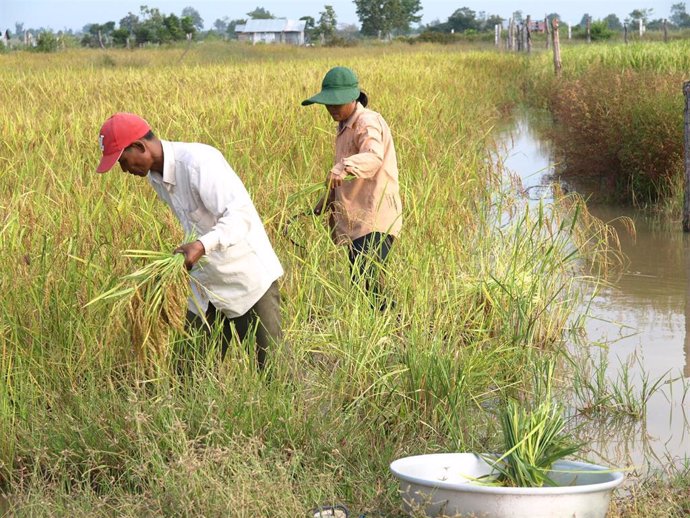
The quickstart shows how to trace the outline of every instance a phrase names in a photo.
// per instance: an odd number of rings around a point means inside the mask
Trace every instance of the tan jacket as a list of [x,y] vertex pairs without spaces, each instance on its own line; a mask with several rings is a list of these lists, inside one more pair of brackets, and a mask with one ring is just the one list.
[[339,128],[336,140],[336,150],[335,165],[330,172],[344,179],[342,186],[334,189],[331,199],[331,223],[335,241],[342,245],[372,232],[380,232],[398,236],[402,226],[402,206],[399,190],[397,160],[390,129],[381,115],[357,103],[356,110]]

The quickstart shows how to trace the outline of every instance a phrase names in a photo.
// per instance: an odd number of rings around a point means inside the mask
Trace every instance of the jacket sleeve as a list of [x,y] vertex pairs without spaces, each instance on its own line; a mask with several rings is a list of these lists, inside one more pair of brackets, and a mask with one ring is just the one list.
[[232,246],[245,239],[251,227],[251,223],[255,216],[255,209],[244,186],[222,155],[218,151],[218,156],[200,166],[192,180],[192,184],[196,189],[204,209],[214,217],[216,221],[211,230],[198,238],[202,243],[207,253],[211,251],[220,251]]
[[377,117],[358,120],[354,127],[355,135],[355,141],[359,152],[342,160],[341,164],[336,164],[334,171],[340,166],[340,170],[347,174],[351,174],[359,178],[370,178],[374,176],[383,164],[384,156],[383,129],[381,124]]

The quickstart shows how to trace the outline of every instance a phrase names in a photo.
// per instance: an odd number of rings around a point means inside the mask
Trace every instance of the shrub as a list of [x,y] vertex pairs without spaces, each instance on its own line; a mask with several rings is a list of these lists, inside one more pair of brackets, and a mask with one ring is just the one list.
[[58,40],[56,36],[51,31],[47,31],[39,34],[37,40],[37,44],[34,50],[38,52],[56,52],[58,49]]
[[667,186],[677,183],[675,178],[682,173],[683,148],[682,127],[682,96],[678,87],[682,80],[677,75],[627,71],[614,74],[609,66],[602,65],[581,74],[577,79],[564,80],[551,94],[550,105],[560,127],[553,138],[564,159],[565,174],[577,178],[599,179],[611,197],[625,202],[638,203],[655,202],[665,197]]
[[590,36],[592,41],[603,41],[608,40],[614,36],[615,33],[616,32],[610,29],[605,21],[596,21],[591,24],[590,32]]

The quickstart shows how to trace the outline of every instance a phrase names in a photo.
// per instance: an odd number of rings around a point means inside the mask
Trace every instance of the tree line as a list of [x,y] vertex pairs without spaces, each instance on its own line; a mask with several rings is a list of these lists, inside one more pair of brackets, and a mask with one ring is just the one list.
[[[165,14],[158,9],[142,5],[138,14],[130,12],[116,24],[113,20],[102,24],[93,23],[85,25],[80,33],[69,31],[55,35],[52,31],[43,29],[27,31],[35,38],[34,43],[41,50],[55,50],[63,38],[87,47],[119,46],[123,47],[171,43],[187,39],[226,38],[237,38],[237,26],[245,25],[249,19],[273,19],[277,17],[265,8],[259,6],[247,13],[245,18],[231,19],[225,17],[216,19],[209,30],[204,31],[204,21],[195,7],[185,7],[179,16],[175,14]],[[326,4],[316,17],[308,15],[298,19],[305,21],[305,35],[308,43],[337,44],[344,38],[369,37],[384,39],[416,33],[433,36],[434,33],[469,34],[495,31],[494,27],[508,21],[500,16],[482,11],[477,12],[467,7],[458,8],[444,21],[436,20],[424,26],[420,24],[422,7],[421,0],[353,0],[361,26],[339,26],[334,8]],[[613,13],[600,20],[593,20],[587,12],[579,23],[572,26],[575,31],[589,23],[593,37],[603,39],[626,26],[642,23],[647,29],[658,29],[667,22],[669,28],[690,28],[690,19],[684,1],[672,5],[669,19],[653,18],[653,9],[645,8],[635,9],[622,21]],[[23,30],[23,24],[15,23],[15,33],[20,39],[28,32]],[[512,16],[513,21],[520,23],[524,21],[521,11],[515,11]],[[557,13],[550,13],[548,19],[559,18],[564,26],[568,26]],[[10,36],[9,28],[5,35]]]

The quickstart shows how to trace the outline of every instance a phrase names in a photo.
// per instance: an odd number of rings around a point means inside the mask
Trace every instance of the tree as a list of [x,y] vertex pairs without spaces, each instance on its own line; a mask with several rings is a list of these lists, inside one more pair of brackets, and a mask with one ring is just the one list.
[[191,17],[185,16],[180,18],[173,14],[166,16],[162,14],[158,8],[150,8],[145,5],[140,8],[141,21],[133,28],[133,33],[136,39],[136,44],[153,43],[166,43],[185,39],[187,34],[193,34],[196,30]]
[[690,15],[687,14],[685,1],[680,3],[674,4],[671,7],[671,12],[670,21],[675,25],[682,28],[690,27]]
[[410,23],[421,21],[421,16],[417,13],[421,12],[421,0],[354,0],[358,17],[362,25],[361,33],[367,36],[388,37],[394,30],[403,33],[409,31]]
[[298,19],[305,22],[305,38],[307,42],[311,42],[313,39],[317,38],[315,27],[315,19],[311,16],[304,16]]
[[95,48],[100,47],[105,47],[109,36],[111,35],[115,28],[115,22],[111,21],[104,24],[87,24],[83,29],[84,35],[81,41],[81,45]]
[[[172,41],[177,41],[185,39],[186,33],[182,27],[182,20],[174,14],[169,15],[164,17],[163,24],[166,30],[161,33],[161,41],[165,43]],[[195,29],[193,22],[191,17],[185,17],[187,20],[187,29]]]
[[579,24],[578,25],[580,28],[585,29],[589,20],[591,23],[591,17],[589,13],[585,13],[582,17],[582,18]]
[[158,8],[150,8],[143,4],[140,8],[140,14],[141,20],[139,24],[135,27],[133,32],[136,39],[136,44],[153,43],[162,43],[162,34],[166,31],[164,24],[164,17]]
[[114,45],[123,47],[127,46],[128,39],[131,34],[131,32],[125,28],[121,27],[112,32],[111,36]]
[[24,28],[24,23],[22,22],[15,22],[15,36],[16,34],[19,39],[23,36]]
[[605,22],[608,28],[615,31],[623,30],[623,26],[621,21],[616,15],[612,13],[605,17],[602,21]]
[[185,39],[189,36],[191,39],[197,30],[196,26],[195,26],[192,18],[188,16],[184,16],[179,19],[180,28]]
[[219,34],[223,34],[227,32],[229,19],[226,15],[225,17],[216,19],[213,24],[214,31],[218,33]]
[[324,5],[324,11],[319,13],[320,15],[319,21],[315,29],[315,34],[319,36],[326,43],[330,42],[334,37],[337,25],[337,21],[335,11],[331,5]]
[[112,31],[111,36],[114,45],[123,47],[128,45],[129,37],[133,35],[135,29],[140,22],[138,17],[129,11],[128,15],[120,20],[118,29]]
[[199,13],[194,7],[188,6],[183,9],[181,15],[182,18],[187,17],[191,17],[192,24],[197,31],[203,30],[204,22]]
[[475,11],[467,7],[463,7],[458,9],[448,18],[447,25],[448,30],[443,32],[450,32],[451,28],[455,32],[464,32],[468,30],[478,30],[480,25],[478,20],[477,20]]
[[247,21],[246,19],[234,19],[229,22],[227,28],[226,32],[229,38],[236,38],[236,27],[239,25],[244,25],[248,22]]
[[652,14],[653,10],[652,8],[644,8],[642,9],[636,9],[632,11],[629,15],[630,20],[637,22],[642,21],[645,26],[646,24]]
[[129,33],[133,33],[134,29],[140,22],[138,16],[137,16],[130,12],[128,12],[128,15],[120,20],[119,25],[121,29],[126,29]]
[[355,40],[360,34],[359,27],[355,24],[341,24],[338,28],[335,35],[346,40]]
[[646,23],[646,28],[649,30],[663,30],[663,26],[664,20],[660,18],[659,19],[649,20],[647,24]]
[[502,25],[504,20],[501,16],[493,14],[487,17],[483,23],[483,28],[486,30],[494,30],[495,25]]
[[398,0],[396,1],[391,1],[389,7],[390,10],[391,26],[393,30],[399,33],[405,34],[409,32],[412,23],[417,23],[421,21],[421,15],[419,14],[422,9],[421,4],[421,0]]
[[356,7],[356,12],[362,26],[360,31],[367,36],[375,36],[379,37],[386,34],[390,30],[387,22],[385,13],[384,2],[365,0],[354,0]]
[[267,10],[261,7],[257,7],[252,11],[246,14],[251,19],[273,19],[276,17]]

